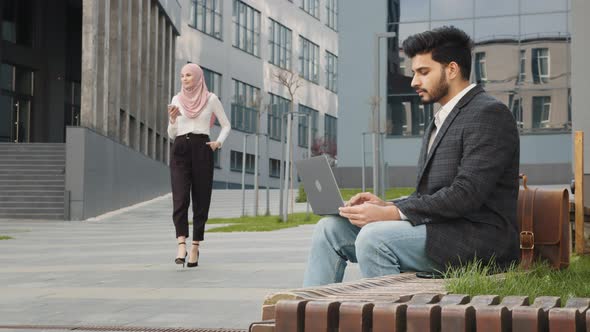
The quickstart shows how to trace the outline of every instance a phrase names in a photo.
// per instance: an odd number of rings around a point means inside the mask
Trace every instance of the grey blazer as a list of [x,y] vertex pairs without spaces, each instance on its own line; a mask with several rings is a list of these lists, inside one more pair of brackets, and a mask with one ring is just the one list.
[[461,99],[445,120],[432,145],[431,150],[427,153],[429,137],[433,127],[433,121],[428,127],[424,136],[419,160],[416,190],[412,195],[394,202],[414,226],[425,224],[427,229],[426,251],[428,256],[442,268],[472,260],[476,257],[486,262],[493,257],[501,267],[518,260],[519,248],[518,227],[516,217],[518,192],[519,156],[519,135],[515,120],[505,105],[485,92],[482,87],[476,86]]

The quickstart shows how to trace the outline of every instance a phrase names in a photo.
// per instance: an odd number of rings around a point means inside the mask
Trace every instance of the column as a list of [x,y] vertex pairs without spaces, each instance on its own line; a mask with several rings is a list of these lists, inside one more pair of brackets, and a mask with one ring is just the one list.
[[122,69],[121,62],[121,30],[121,19],[122,5],[121,0],[108,0],[106,2],[110,2],[108,26],[109,24],[108,42],[109,46],[108,51],[108,83],[106,90],[108,97],[108,106],[105,110],[105,124],[107,136],[115,140],[119,140],[119,134],[121,87],[121,73]]
[[141,120],[144,124],[144,129],[142,134],[142,144],[141,151],[149,156],[148,145],[148,134],[149,110],[150,104],[149,95],[150,97],[149,82],[150,79],[149,74],[151,63],[150,44],[151,40],[150,36],[151,16],[152,2],[149,0],[144,3],[143,10],[143,14],[142,36],[143,40],[142,47],[142,58],[143,58],[141,70],[142,103],[141,111]]
[[109,72],[109,52],[110,18],[110,1],[105,0],[99,1],[98,12],[97,50],[97,79],[95,84],[97,85],[96,123],[96,130],[104,135],[108,135],[107,131],[108,111],[108,87],[110,70]]
[[131,73],[130,75],[133,88],[131,92],[129,113],[135,118],[134,124],[134,128],[130,128],[130,134],[133,133],[133,137],[130,136],[131,147],[139,151],[142,151],[140,135],[141,112],[142,102],[142,91],[141,87],[142,77],[141,73],[142,63],[142,32],[141,34],[143,23],[143,0],[130,0],[132,6],[131,11],[132,22],[131,27],[131,41],[130,50],[131,56],[130,65]]
[[124,0],[126,1],[122,1],[121,16],[121,52],[122,56],[121,61],[121,86],[120,107],[126,111],[125,116],[121,119],[122,123],[119,124],[120,128],[120,142],[128,146],[130,145],[130,140],[129,136],[130,132],[129,127],[130,122],[129,120],[131,112],[130,108],[131,90],[131,59],[132,49],[131,45],[133,41],[132,38],[132,1]]
[[82,126],[90,128],[96,128],[97,120],[96,108],[97,104],[97,90],[98,72],[97,67],[98,53],[98,20],[99,4],[103,2],[100,0],[83,0],[82,9],[82,41],[81,96],[81,117],[80,122]]
[[150,18],[151,22],[149,31],[151,40],[150,47],[150,57],[149,78],[149,95],[150,105],[149,103],[148,127],[152,129],[149,141],[152,142],[148,155],[156,160],[156,136],[157,129],[156,118],[158,95],[158,76],[157,78],[159,63],[158,52],[159,40],[158,42],[159,8],[154,0],[151,4],[152,8]]

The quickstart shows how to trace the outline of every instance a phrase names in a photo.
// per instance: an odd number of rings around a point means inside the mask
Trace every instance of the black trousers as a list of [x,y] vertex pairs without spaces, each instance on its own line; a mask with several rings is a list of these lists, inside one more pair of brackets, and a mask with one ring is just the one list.
[[192,197],[193,221],[193,241],[202,241],[204,237],[204,229],[208,216],[211,198],[213,175],[213,150],[205,143],[209,142],[209,136],[202,134],[191,134],[176,136],[172,147],[170,164],[173,204],[173,219],[177,237],[182,236],[188,237],[189,233],[188,220],[188,211],[191,195]]

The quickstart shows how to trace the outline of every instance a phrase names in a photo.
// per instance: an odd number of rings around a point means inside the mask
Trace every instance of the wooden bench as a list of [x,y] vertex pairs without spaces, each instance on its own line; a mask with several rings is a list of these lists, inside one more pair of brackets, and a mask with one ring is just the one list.
[[354,282],[279,292],[266,297],[263,309],[263,321],[252,323],[248,331],[254,332],[357,331],[361,332],[400,331],[416,332],[447,331],[587,331],[590,326],[590,298],[571,298],[562,309],[559,297],[539,297],[531,304],[526,296],[508,296],[502,299],[495,295],[484,295],[471,297],[460,294],[445,294],[441,280],[417,279],[412,273],[392,276],[364,279]]

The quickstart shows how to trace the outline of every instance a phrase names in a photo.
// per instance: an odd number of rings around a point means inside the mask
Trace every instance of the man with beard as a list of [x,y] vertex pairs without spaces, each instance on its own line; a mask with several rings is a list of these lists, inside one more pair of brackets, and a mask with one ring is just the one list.
[[424,103],[438,103],[442,106],[426,129],[417,168],[418,174],[415,192],[406,198],[387,202],[370,193],[360,193],[350,199],[340,211],[340,216],[324,217],[317,225],[314,231],[308,264],[304,279],[304,286],[320,285],[342,281],[347,262],[358,262],[363,277],[374,277],[409,271],[436,273],[446,268],[477,259],[487,263],[493,262],[503,267],[517,260],[519,251],[518,225],[516,219],[519,161],[519,136],[515,120],[505,105],[485,92],[481,86],[469,83],[473,42],[465,32],[453,27],[443,27],[410,36],[403,44],[404,53],[412,59],[413,80],[411,84]]

